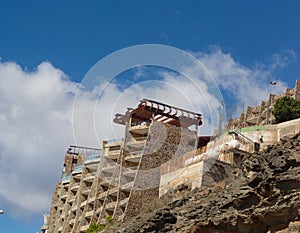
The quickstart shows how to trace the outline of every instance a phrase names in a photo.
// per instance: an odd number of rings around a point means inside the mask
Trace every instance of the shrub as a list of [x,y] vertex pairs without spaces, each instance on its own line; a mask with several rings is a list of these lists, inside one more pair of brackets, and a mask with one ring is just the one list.
[[108,220],[108,225],[111,226],[114,224],[114,220],[112,216],[108,215],[106,217],[107,222]]
[[101,224],[92,223],[87,230],[87,233],[97,233],[103,231],[105,228],[105,226]]
[[300,117],[300,101],[289,97],[284,96],[286,97],[284,97],[277,99],[274,105],[274,109],[273,113],[275,117],[275,122],[278,123],[284,122],[287,121],[294,119],[296,119]]

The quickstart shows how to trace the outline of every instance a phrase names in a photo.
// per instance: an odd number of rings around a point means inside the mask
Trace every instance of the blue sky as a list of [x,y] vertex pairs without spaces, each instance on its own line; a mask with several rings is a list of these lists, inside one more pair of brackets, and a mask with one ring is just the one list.
[[[18,177],[29,176],[24,181],[35,193],[45,190],[36,200],[45,194],[47,200],[41,204],[37,201],[33,211],[25,218],[27,207],[20,203],[14,204],[8,199],[9,194],[0,192],[0,206],[6,213],[0,217],[0,232],[11,233],[23,232],[21,233],[37,232],[42,221],[42,214],[45,210],[38,205],[47,205],[56,181],[59,177],[59,172],[63,157],[63,151],[69,142],[69,136],[54,150],[57,141],[51,141],[52,129],[42,125],[47,119],[42,110],[44,105],[54,109],[51,113],[55,113],[55,119],[64,122],[69,120],[60,115],[65,106],[69,106],[70,100],[59,96],[48,103],[48,98],[42,103],[32,101],[43,94],[38,93],[33,98],[25,94],[37,92],[38,84],[36,89],[27,89],[26,81],[20,80],[19,76],[37,77],[49,75],[49,86],[55,78],[54,86],[61,85],[61,90],[73,90],[76,83],[80,82],[89,69],[102,58],[120,49],[139,44],[160,44],[169,45],[191,53],[213,71],[225,99],[230,104],[234,102],[241,104],[252,98],[251,91],[239,83],[240,76],[252,83],[261,83],[263,88],[256,87],[258,101],[266,95],[261,93],[266,89],[270,91],[269,80],[279,81],[275,91],[279,92],[288,86],[293,87],[296,79],[300,77],[300,23],[300,1],[190,1],[186,3],[179,1],[106,1],[13,1],[0,1],[0,77],[2,87],[6,87],[7,94],[0,94],[0,99],[4,107],[0,107],[0,120],[1,130],[14,132],[8,141],[0,136],[0,174],[2,180],[7,174]],[[40,140],[45,143],[43,148],[52,152],[46,157],[49,164],[53,160],[52,168],[57,167],[56,175],[49,180],[36,180],[30,184],[30,178],[37,175],[30,172],[19,173],[9,166],[18,166],[9,157],[17,159],[22,155],[7,145],[23,145],[28,156],[25,161],[35,158],[30,156],[35,153],[41,156],[37,147],[25,147],[30,143],[34,145]],[[41,125],[46,133],[39,138],[21,142],[16,135],[30,135],[39,131]],[[45,120],[37,125],[30,123],[28,127],[21,132],[13,126],[37,119]],[[1,113],[7,121],[10,111],[16,114],[24,110],[23,118],[13,118],[1,126]],[[18,101],[27,107],[10,109],[10,105]],[[24,199],[31,203],[31,194],[24,190]],[[246,95],[244,99],[234,94],[240,92]],[[58,106],[54,105],[58,100],[66,105]],[[168,75],[163,76],[169,80],[176,80]],[[44,163],[34,164],[44,169]],[[7,184],[0,185],[0,190],[5,189]],[[32,112],[36,111],[36,115],[24,111],[28,109]],[[16,178],[16,185],[23,180]],[[19,100],[24,95],[25,102]],[[55,93],[55,88],[48,93]],[[55,170],[48,170],[50,175]],[[10,192],[18,191],[17,187]],[[224,84],[231,84],[234,88]],[[31,109],[34,104],[35,109]]]

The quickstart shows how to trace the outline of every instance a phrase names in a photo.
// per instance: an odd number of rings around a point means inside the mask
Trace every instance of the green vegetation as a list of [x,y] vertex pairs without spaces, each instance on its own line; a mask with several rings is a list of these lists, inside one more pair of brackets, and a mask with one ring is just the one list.
[[92,223],[87,230],[87,233],[97,233],[103,231],[105,228],[105,226],[101,224]]
[[108,215],[106,217],[107,222],[108,220],[108,225],[111,226],[114,224],[114,220],[112,216]]
[[300,117],[300,101],[289,97],[284,97],[277,99],[274,105],[274,109],[273,113],[275,117],[275,122],[278,123],[279,123],[291,120],[296,119]]
[[249,127],[241,128],[241,132],[244,133],[245,132],[258,131],[265,130],[265,126],[251,126]]
[[114,225],[114,220],[112,216],[108,215],[106,216],[107,224],[108,225],[98,224],[94,223],[90,224],[89,228],[87,229],[87,233],[98,233],[104,230],[105,229],[110,227]]

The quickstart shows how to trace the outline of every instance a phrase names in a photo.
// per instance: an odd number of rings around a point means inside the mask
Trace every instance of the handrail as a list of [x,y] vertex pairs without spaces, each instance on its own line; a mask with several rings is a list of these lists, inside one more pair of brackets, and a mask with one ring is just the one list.
[[73,171],[79,172],[82,171],[83,166],[81,164],[80,166],[76,166]]
[[62,183],[67,182],[69,182],[71,178],[71,176],[69,175],[64,177],[63,176]]
[[124,141],[124,137],[120,138],[119,138],[107,140],[107,143],[122,142]]
[[85,160],[86,161],[97,159],[101,157],[101,155],[99,154],[91,154],[87,156]]
[[237,135],[238,136],[239,136],[243,139],[251,143],[254,143],[254,141],[238,131],[234,129],[232,130],[231,131],[230,129],[229,134],[233,134],[232,133]]
[[147,139],[149,137],[147,136],[143,137],[135,137],[137,138],[133,137],[134,140],[138,141],[142,141]]
[[230,130],[229,133],[230,134],[232,133],[240,137],[244,140],[249,142],[253,144],[254,148],[254,152],[258,153],[260,149],[260,143],[256,142],[254,142],[254,141],[243,134],[236,130]]

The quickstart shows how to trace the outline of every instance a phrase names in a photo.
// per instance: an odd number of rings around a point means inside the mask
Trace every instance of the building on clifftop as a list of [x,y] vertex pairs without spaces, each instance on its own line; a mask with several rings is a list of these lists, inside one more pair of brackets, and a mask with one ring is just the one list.
[[[102,144],[102,149],[90,148],[75,146],[70,146],[65,156],[61,182],[57,184],[53,194],[48,226],[48,232],[85,232],[91,223],[106,224],[110,221],[122,221],[137,215],[142,207],[142,203],[147,203],[159,197],[160,176],[160,166],[173,158],[179,157],[188,152],[195,151],[200,143],[197,136],[198,128],[202,123],[202,118],[201,114],[189,111],[147,99],[142,99],[136,109],[129,108],[124,114],[115,114],[114,122],[125,126],[124,138],[105,141]],[[203,141],[207,143],[207,139]]]

